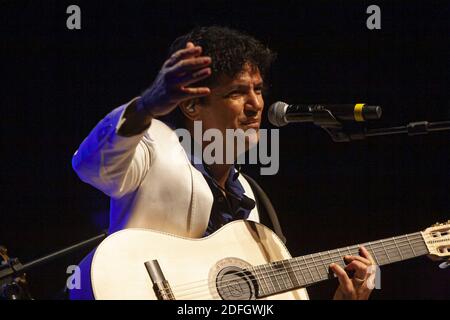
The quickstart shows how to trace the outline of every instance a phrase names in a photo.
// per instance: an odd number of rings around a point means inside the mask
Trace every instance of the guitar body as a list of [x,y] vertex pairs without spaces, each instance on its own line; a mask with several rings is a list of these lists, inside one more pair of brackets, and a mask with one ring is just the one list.
[[[185,238],[145,229],[125,229],[111,235],[102,242],[97,249],[93,259],[91,270],[91,278],[94,295],[96,299],[145,299],[152,300],[157,299],[153,285],[144,263],[153,260],[157,261],[175,299],[190,300],[199,299],[203,300],[216,299],[242,299],[251,298],[248,294],[252,289],[235,287],[224,290],[217,288],[218,279],[222,279],[222,283],[231,282],[230,278],[226,278],[226,270],[231,270],[231,274],[236,273],[234,268],[244,268],[268,263],[274,261],[291,258],[287,249],[274,232],[261,224],[255,222],[239,220],[228,224],[210,236],[200,239],[193,239]],[[262,299],[309,299],[305,288],[291,291],[270,296]]]

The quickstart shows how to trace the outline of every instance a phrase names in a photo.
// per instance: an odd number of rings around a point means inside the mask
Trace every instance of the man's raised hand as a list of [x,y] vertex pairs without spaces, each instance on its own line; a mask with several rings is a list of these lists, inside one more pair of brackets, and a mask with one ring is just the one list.
[[210,76],[212,69],[208,67],[211,63],[211,58],[206,56],[201,56],[202,48],[198,46],[194,46],[193,42],[188,42],[185,48],[174,53],[166,60],[152,85],[145,91],[140,100],[139,104],[147,113],[153,117],[165,115],[171,112],[179,103],[183,101],[208,95],[211,90],[207,87],[189,87],[193,84]]

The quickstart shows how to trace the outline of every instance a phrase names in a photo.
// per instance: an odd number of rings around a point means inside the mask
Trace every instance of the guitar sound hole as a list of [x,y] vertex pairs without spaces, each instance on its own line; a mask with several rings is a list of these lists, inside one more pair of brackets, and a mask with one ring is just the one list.
[[223,269],[218,273],[216,280],[216,287],[218,292],[220,296],[223,300],[250,300],[255,299],[255,284],[251,277],[253,276],[248,272],[238,267],[229,266]]

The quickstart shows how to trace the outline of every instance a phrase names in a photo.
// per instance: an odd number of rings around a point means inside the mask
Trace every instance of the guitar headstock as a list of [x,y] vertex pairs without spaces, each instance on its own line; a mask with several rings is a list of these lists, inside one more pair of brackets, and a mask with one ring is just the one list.
[[450,259],[450,219],[446,223],[437,223],[423,231],[422,234],[431,257],[437,260],[446,259]]

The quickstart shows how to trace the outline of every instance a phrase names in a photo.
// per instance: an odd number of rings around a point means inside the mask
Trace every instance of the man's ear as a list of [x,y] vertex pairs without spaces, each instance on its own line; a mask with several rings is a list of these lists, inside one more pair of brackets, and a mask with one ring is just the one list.
[[189,119],[192,121],[198,120],[199,119],[200,111],[197,101],[197,99],[193,99],[185,101],[184,101],[179,104],[179,107],[184,115]]

